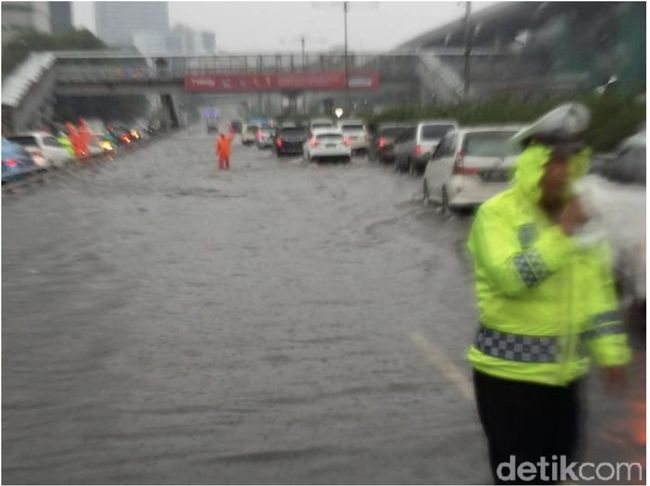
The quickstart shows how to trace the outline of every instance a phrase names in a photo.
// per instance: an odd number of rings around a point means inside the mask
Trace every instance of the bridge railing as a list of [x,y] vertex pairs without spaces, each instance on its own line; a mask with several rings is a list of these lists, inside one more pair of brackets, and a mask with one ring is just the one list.
[[[97,59],[66,58],[56,66],[58,82],[142,81],[168,79],[179,79],[188,74],[239,73],[265,73],[342,70],[345,68],[345,56],[341,53],[305,54],[247,55],[176,57],[136,57],[108,59],[101,60]],[[408,69],[409,61],[407,56],[398,55],[358,54],[352,53],[348,55],[348,68],[352,71],[379,71],[391,75]]]

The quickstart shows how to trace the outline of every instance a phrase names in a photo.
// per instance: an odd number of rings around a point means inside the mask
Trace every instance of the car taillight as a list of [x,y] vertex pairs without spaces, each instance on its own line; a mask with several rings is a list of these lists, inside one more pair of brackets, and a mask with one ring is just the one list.
[[3,161],[5,166],[9,167],[10,168],[15,168],[18,166],[18,162],[14,159],[7,159]]
[[465,152],[459,152],[456,156],[454,162],[452,173],[456,175],[474,175],[480,173],[478,168],[465,167],[464,162]]
[[279,137],[276,141],[276,146],[280,148],[281,148],[283,144],[283,140],[280,138]]
[[349,136],[345,136],[343,139],[343,143],[348,146],[349,146],[353,143],[352,142]]
[[386,138],[384,137],[380,137],[379,140],[378,144],[379,148],[382,148],[386,146],[387,142]]
[[311,147],[315,147],[318,146],[319,142],[317,138],[316,137],[312,137],[309,142],[309,144]]
[[418,143],[415,148],[415,154],[416,156],[420,156],[422,153],[422,148]]

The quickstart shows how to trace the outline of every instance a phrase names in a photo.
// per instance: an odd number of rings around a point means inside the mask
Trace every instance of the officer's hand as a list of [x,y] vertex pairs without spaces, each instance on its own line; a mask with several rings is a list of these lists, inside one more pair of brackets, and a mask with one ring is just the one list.
[[627,378],[627,370],[625,366],[610,366],[602,369],[602,376],[605,387],[607,393],[612,394],[619,394],[623,392],[626,386]]
[[566,204],[559,221],[560,226],[565,233],[565,234],[570,235],[574,233],[577,229],[588,221],[588,217],[584,210],[581,206],[577,198],[573,198]]

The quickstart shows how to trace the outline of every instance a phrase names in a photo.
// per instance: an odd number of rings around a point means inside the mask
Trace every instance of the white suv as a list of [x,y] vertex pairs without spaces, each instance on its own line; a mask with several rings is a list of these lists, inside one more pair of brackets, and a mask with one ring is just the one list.
[[347,163],[351,162],[351,150],[350,141],[336,128],[314,128],[311,133],[310,136],[303,146],[303,158],[309,161],[336,160],[340,160]]
[[439,203],[445,213],[451,208],[478,205],[494,195],[504,190],[509,186],[516,157],[521,152],[521,148],[510,140],[521,127],[505,126],[487,126],[483,127],[468,127],[447,133],[436,149],[426,167],[423,180],[424,202],[431,201]]
[[22,146],[35,157],[38,166],[46,167],[50,165],[55,166],[62,166],[72,158],[66,148],[59,144],[58,140],[50,134],[45,132],[29,132],[31,133],[19,134],[8,137],[9,140]]
[[362,120],[341,120],[336,124],[345,137],[346,135],[350,140],[352,153],[361,152],[366,153],[369,147],[369,139],[366,126]]

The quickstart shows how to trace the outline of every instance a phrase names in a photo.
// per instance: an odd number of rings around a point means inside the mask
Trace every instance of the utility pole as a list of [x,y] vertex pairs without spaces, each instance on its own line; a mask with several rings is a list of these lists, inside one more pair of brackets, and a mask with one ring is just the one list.
[[305,34],[302,34],[300,37],[302,53],[302,62],[303,72],[306,68],[305,47]]
[[470,20],[471,14],[471,2],[469,1],[465,2],[466,7],[464,20],[465,24],[465,41],[464,64],[464,96],[466,100],[469,96],[470,86],[470,57],[472,46],[472,32]]
[[345,87],[346,107],[349,112],[350,107],[349,82],[348,59],[348,36],[347,23],[348,5],[348,1],[343,1],[344,21],[344,53],[345,75]]

